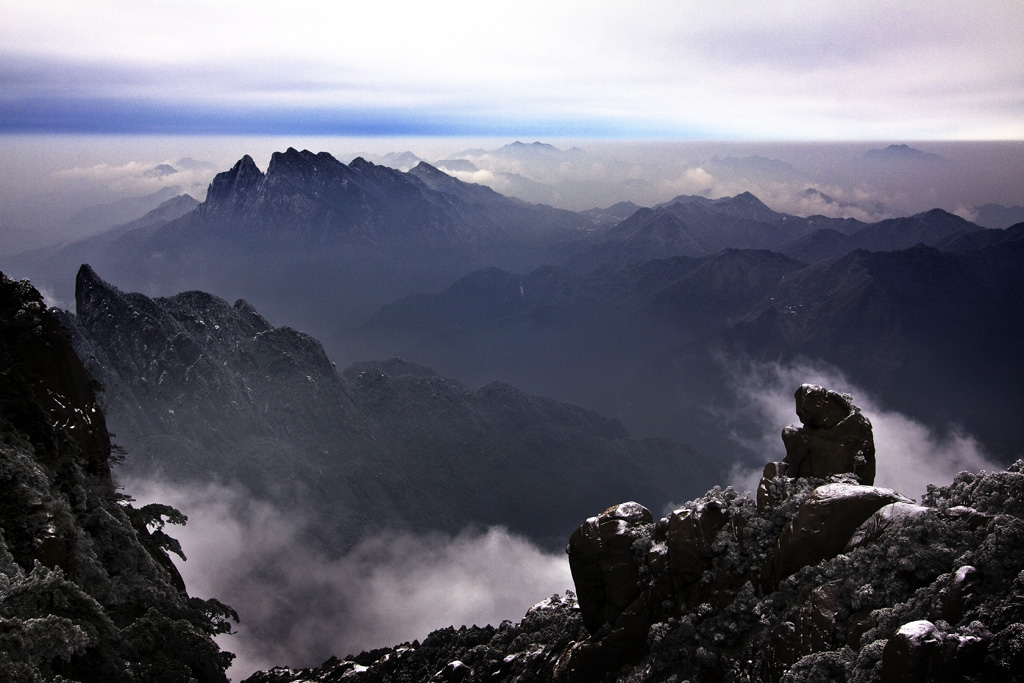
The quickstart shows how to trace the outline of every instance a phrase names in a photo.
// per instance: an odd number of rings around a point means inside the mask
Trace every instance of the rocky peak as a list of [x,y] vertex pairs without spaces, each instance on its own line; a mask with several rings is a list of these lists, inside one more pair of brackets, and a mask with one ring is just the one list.
[[[859,461],[871,440],[870,424],[847,396],[809,383],[795,391],[802,428],[787,428],[787,462],[769,464],[757,504],[730,489],[713,489],[703,499],[685,504],[657,522],[636,502],[612,507],[583,523],[572,536],[567,549],[582,618],[591,637],[570,647],[557,661],[569,681],[600,680],[611,671],[631,672],[615,680],[860,680],[905,681],[966,680],[962,675],[1006,668],[997,649],[995,633],[1009,622],[994,615],[990,632],[974,621],[981,590],[1010,590],[1007,581],[1019,581],[1019,562],[1003,573],[1003,589],[973,566],[979,530],[998,523],[989,513],[958,505],[965,498],[930,486],[928,505],[916,505],[897,492],[860,483],[865,464]],[[1005,487],[1022,486],[1020,462],[1008,472],[982,481],[964,472],[957,476],[962,487]],[[949,669],[950,677],[924,675]],[[794,439],[800,442],[799,452],[790,450]],[[771,505],[759,504],[768,493]]]
[[215,176],[208,189],[205,205],[210,208],[215,207],[232,207],[243,203],[250,194],[257,190],[265,179],[265,175],[256,165],[254,161],[249,155],[245,155],[228,171],[220,173]]
[[835,392],[816,385],[804,384],[795,393],[797,415],[803,423],[801,427],[790,425],[781,434],[787,453],[784,462],[788,476],[824,478],[834,474],[853,473],[861,484],[873,484],[875,473],[875,452],[871,423],[852,402],[852,396]]
[[[63,327],[45,306],[39,293],[26,281],[13,281],[0,273],[0,397],[0,418],[5,418],[30,437],[51,460],[50,466],[58,467],[62,458],[70,457],[86,467],[87,472],[101,475],[109,485],[109,459],[111,448],[104,415],[99,409],[95,392],[98,387],[77,356]],[[67,448],[67,440],[75,445]]]
[[[132,340],[133,352],[143,358],[149,350],[148,345],[155,340],[171,336],[181,331],[180,325],[174,320],[161,315],[158,306],[145,296],[124,293],[98,276],[90,265],[82,264],[76,277],[76,318],[73,325],[80,325],[87,330],[96,345],[108,344],[119,335],[118,326],[124,319],[132,319],[142,332]],[[122,353],[127,352],[126,348],[119,348]]]
[[294,148],[290,147],[284,152],[274,152],[268,165],[267,176],[279,175],[290,176],[301,178],[313,173],[324,167],[332,167],[345,166],[343,164],[327,152],[314,153],[308,150],[299,151]]

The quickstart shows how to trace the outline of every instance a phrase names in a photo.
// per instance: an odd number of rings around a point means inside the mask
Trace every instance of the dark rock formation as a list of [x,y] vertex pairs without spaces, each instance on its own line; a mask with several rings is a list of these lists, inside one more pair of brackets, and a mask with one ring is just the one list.
[[816,385],[804,384],[796,392],[796,412],[802,423],[802,427],[789,426],[783,430],[782,437],[787,453],[784,460],[789,476],[824,478],[836,474],[850,472],[857,476],[860,483],[868,485],[873,484],[875,473],[875,452],[870,422],[852,402],[852,397],[839,394]]
[[648,531],[653,519],[647,508],[632,502],[612,507],[586,522],[574,532],[566,549],[577,593],[581,596],[580,610],[584,625],[593,634],[604,631],[600,640],[580,644],[569,653],[567,666],[571,673],[568,680],[592,680],[603,672],[617,667],[640,656],[646,648],[646,637],[650,622],[644,602],[640,600],[639,568],[642,562],[633,547],[634,543]]
[[631,548],[639,530],[653,521],[650,511],[636,503],[626,503],[607,509],[596,517],[590,518],[571,535],[567,551],[577,593],[585,606],[581,610],[584,623],[591,632],[595,632],[606,623],[612,623],[638,596],[638,563]]
[[910,500],[891,490],[868,486],[834,483],[815,488],[803,501],[795,516],[783,529],[772,563],[766,566],[765,585],[767,590],[772,590],[781,580],[802,568],[836,556],[843,550],[862,524],[874,515],[880,508],[897,502],[910,503]]
[[13,282],[0,273],[0,577],[0,680],[39,683],[43,681],[209,683],[227,681],[224,672],[233,656],[220,651],[212,637],[229,631],[228,619],[238,619],[231,609],[216,601],[190,598],[168,553],[182,554],[179,544],[162,529],[167,523],[184,524],[184,514],[158,503],[135,508],[128,497],[117,492],[111,473],[111,444],[96,394],[98,387],[75,354],[66,333],[28,282]]

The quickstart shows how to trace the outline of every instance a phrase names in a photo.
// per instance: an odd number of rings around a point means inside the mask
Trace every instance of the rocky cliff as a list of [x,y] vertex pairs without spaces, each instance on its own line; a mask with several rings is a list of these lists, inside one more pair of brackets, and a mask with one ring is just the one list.
[[177,542],[162,529],[168,523],[185,523],[185,517],[171,507],[155,504],[134,508],[129,497],[119,493],[111,475],[112,447],[96,393],[98,386],[78,359],[62,326],[44,307],[41,296],[26,281],[15,282],[0,274],[0,571],[0,681],[164,682],[221,681],[233,655],[221,652],[211,636],[227,632],[235,612],[215,600],[191,599],[167,553],[182,554]]
[[622,503],[586,520],[571,536],[567,551],[578,595],[554,596],[533,607],[519,624],[440,630],[423,640],[328,661],[318,669],[295,671],[284,668],[254,674],[250,683],[279,683],[302,680],[421,681],[839,681],[862,682],[1016,681],[1024,677],[1024,461],[1003,472],[958,475],[948,487],[930,487],[920,506],[894,491],[873,486],[874,449],[869,422],[847,396],[807,384],[796,391],[797,413],[803,425],[784,431],[785,458],[767,465],[755,499],[717,488],[658,519],[637,502]]

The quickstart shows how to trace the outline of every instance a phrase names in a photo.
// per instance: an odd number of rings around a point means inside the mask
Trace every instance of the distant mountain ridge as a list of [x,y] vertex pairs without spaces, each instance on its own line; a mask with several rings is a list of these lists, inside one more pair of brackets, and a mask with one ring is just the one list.
[[[707,256],[728,248],[778,250],[805,261],[833,257],[857,248],[892,250],[951,235],[919,226],[913,236],[847,219],[803,218],[773,211],[750,193],[715,199],[683,195],[651,208],[637,208],[626,203],[598,212],[575,213],[506,197],[484,186],[464,182],[422,161],[406,173],[357,158],[345,165],[329,154],[291,148],[273,155],[264,173],[248,155],[213,179],[204,202],[180,216],[167,216],[63,247],[26,256],[20,263],[36,282],[59,300],[71,300],[71,275],[80,263],[92,263],[103,272],[117,273],[119,285],[155,296],[196,288],[251,300],[267,313],[310,330],[336,351],[340,330],[354,326],[345,319],[369,317],[378,306],[412,292],[440,288],[478,267],[497,267],[510,272],[527,272],[545,264],[563,264],[580,273],[608,264],[621,265],[670,256]],[[508,154],[579,155],[581,150],[563,151],[536,143],[509,146]],[[928,211],[918,222],[952,225],[949,217]],[[873,237],[841,238],[874,227]],[[971,230],[977,226],[961,222],[958,229]],[[318,312],[329,309],[338,313],[327,318]]]
[[[70,300],[68,264],[73,261],[94,263],[102,271],[117,272],[122,285],[157,295],[194,288],[217,291],[268,302],[272,314],[281,309],[295,312],[294,302],[316,297],[319,308],[334,307],[361,316],[391,298],[425,286],[436,286],[479,266],[496,265],[511,269],[539,266],[592,225],[588,219],[575,213],[507,198],[485,187],[464,183],[424,163],[405,173],[356,158],[347,166],[328,154],[290,149],[273,155],[265,173],[247,155],[213,179],[204,202],[185,215],[155,227],[87,240],[27,259],[42,274],[36,280],[63,300]],[[293,321],[317,325],[325,320],[316,314]]]
[[928,163],[949,163],[946,158],[934,153],[925,152],[905,144],[892,144],[884,148],[870,150],[863,155],[867,159],[874,161]]
[[[814,360],[842,368],[853,382],[869,387],[903,411],[929,422],[950,420],[954,414],[993,447],[1011,457],[1021,432],[1009,425],[1014,383],[1024,380],[1024,369],[1014,348],[1024,317],[1024,253],[1019,230],[956,232],[960,219],[941,211],[934,224],[925,216],[922,225],[952,225],[951,237],[939,241],[947,251],[921,245],[896,251],[859,250],[808,265],[776,252],[761,250],[725,250],[711,256],[645,260],[626,266],[603,266],[583,275],[566,268],[547,267],[522,276],[500,271],[477,272],[434,294],[417,294],[387,305],[363,328],[369,346],[426,363],[445,373],[475,381],[498,375],[533,392],[554,394],[617,416],[639,431],[697,440],[703,450],[723,449],[700,441],[703,404],[728,400],[715,357],[755,358],[766,362]],[[898,230],[905,221],[895,220],[866,229]],[[970,398],[980,391],[990,400],[977,402]],[[713,417],[705,433],[715,439]]]
[[905,249],[918,243],[936,244],[957,234],[981,230],[980,226],[942,210],[936,209],[905,218],[889,219],[874,223],[816,215],[804,218],[774,211],[748,192],[717,199],[684,195],[650,208],[642,208],[597,236],[561,262],[581,273],[606,263],[622,265],[639,261],[672,256],[706,256],[728,248],[773,250],[807,262],[837,257],[861,248],[882,251]]
[[[475,385],[497,379],[619,416],[644,433],[679,436],[686,431],[669,411],[695,407],[722,387],[707,360],[720,332],[757,308],[792,262],[823,262],[864,248],[880,253],[924,244],[945,245],[983,231],[978,226],[941,210],[874,223],[814,216],[804,218],[774,211],[751,193],[718,198],[682,195],[665,204],[637,209],[618,222],[611,213],[581,214],[526,203],[457,179],[424,162],[405,173],[358,159],[344,165],[329,154],[290,149],[275,154],[264,173],[248,156],[214,179],[205,202],[176,219],[120,229],[40,257],[52,273],[68,272],[64,280],[43,280],[44,289],[59,301],[70,301],[70,269],[89,262],[123,288],[156,297],[194,289],[251,302],[265,317],[309,332],[342,363],[399,355]],[[450,319],[428,304],[421,312],[397,301],[426,301],[455,284],[479,295],[479,306],[498,306],[476,318],[452,309]],[[384,307],[409,318],[370,331],[362,325]],[[710,259],[698,278],[684,273],[684,259]],[[1003,264],[992,270],[1002,284],[1012,281]],[[491,269],[507,275],[490,279],[466,275]],[[656,301],[656,287],[670,288],[675,280],[680,288]],[[498,304],[489,288],[507,276]],[[650,380],[660,391],[632,393]],[[785,258],[754,256],[759,250],[785,254]],[[617,205],[614,212],[625,215],[632,206]],[[521,152],[552,152],[525,145]],[[682,380],[681,367],[697,375]]]

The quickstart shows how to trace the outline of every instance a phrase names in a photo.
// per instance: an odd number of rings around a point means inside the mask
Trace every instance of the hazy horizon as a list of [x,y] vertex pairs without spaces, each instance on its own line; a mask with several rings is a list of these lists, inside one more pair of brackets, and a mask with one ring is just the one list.
[[[818,214],[871,221],[940,208],[971,219],[975,207],[989,203],[1024,206],[1024,189],[1017,180],[1024,175],[1024,142],[913,142],[910,147],[943,158],[900,161],[868,160],[865,153],[905,141],[793,142],[699,141],[429,137],[331,137],[0,135],[7,163],[0,167],[0,185],[5,199],[0,205],[0,255],[81,239],[146,213],[140,208],[125,219],[102,224],[103,211],[86,219],[81,212],[164,191],[162,198],[187,193],[201,201],[212,178],[248,153],[264,171],[273,153],[290,147],[328,152],[344,164],[361,155],[374,162],[403,168],[386,155],[409,152],[464,181],[486,185],[505,195],[571,210],[606,208],[623,200],[647,207],[682,194],[699,194],[715,198],[750,191],[775,210],[802,216]],[[543,143],[543,154],[501,154],[512,142]],[[442,163],[454,159],[466,160],[472,168]],[[805,193],[810,188],[828,197]]]

